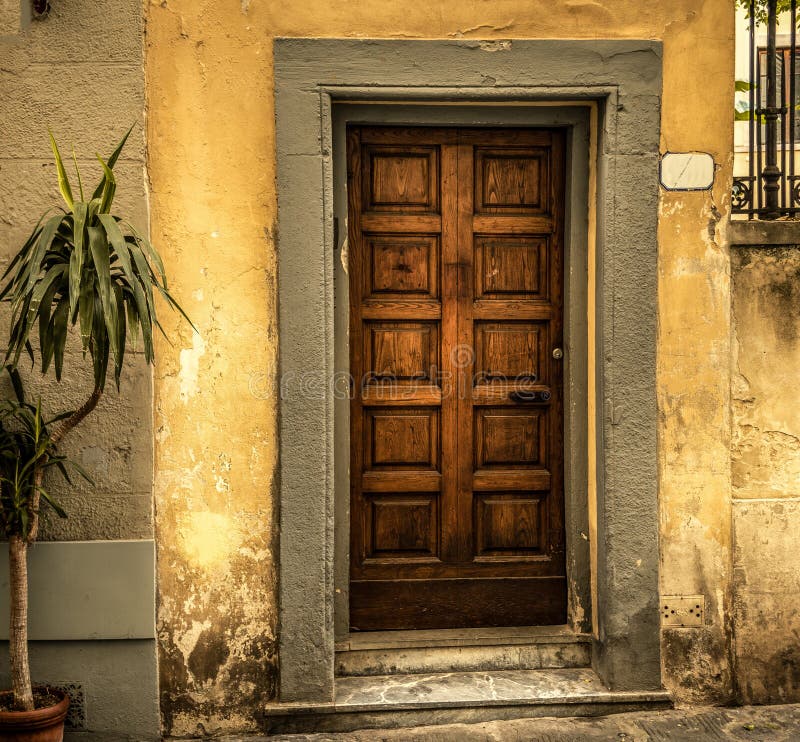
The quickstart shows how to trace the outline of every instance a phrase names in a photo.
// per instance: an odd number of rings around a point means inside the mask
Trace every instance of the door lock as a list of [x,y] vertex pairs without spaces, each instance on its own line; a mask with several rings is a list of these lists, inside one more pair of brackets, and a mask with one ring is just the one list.
[[563,357],[563,350],[560,348],[555,348],[552,352],[552,357],[556,360],[561,360]]

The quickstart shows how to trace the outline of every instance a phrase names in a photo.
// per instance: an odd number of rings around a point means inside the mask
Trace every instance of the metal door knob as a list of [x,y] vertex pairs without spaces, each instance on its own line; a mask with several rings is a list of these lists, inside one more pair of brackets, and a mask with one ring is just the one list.
[[563,350],[560,348],[555,348],[552,352],[552,357],[556,360],[561,360],[563,357]]

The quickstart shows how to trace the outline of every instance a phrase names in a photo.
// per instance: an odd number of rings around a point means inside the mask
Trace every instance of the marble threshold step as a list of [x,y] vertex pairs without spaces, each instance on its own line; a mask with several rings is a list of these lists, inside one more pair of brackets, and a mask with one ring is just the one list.
[[511,670],[515,669],[524,670],[589,667],[591,663],[591,635],[576,632],[567,626],[538,626],[445,630],[354,632],[345,639],[336,643],[335,670],[337,676],[372,676],[398,674]]
[[609,691],[590,668],[574,669],[518,670],[340,677],[335,679],[335,700],[329,703],[280,703],[268,705],[264,710],[264,721],[267,733],[346,732],[362,729],[382,729],[456,723],[475,723],[498,720],[538,717],[593,716],[648,709],[671,708],[672,704],[667,691]]

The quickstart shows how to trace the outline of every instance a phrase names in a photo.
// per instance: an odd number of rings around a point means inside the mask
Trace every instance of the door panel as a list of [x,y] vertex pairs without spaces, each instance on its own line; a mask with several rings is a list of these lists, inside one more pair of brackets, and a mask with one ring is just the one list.
[[352,127],[348,131],[350,322],[351,371],[355,380],[351,411],[351,629],[356,630],[434,628],[562,623],[566,620],[562,452],[562,371],[551,352],[562,343],[564,139],[560,130]]

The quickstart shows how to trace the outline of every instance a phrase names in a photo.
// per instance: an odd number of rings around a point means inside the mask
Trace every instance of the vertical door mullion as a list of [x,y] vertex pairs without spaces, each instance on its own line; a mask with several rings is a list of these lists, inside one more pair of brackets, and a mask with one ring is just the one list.
[[456,351],[457,339],[457,303],[458,279],[457,222],[458,207],[457,198],[457,148],[455,144],[442,144],[441,149],[441,289],[440,293],[441,309],[440,383],[441,387],[441,470],[440,517],[440,557],[443,562],[452,563],[457,561],[459,548],[457,538],[458,508],[458,459],[457,440],[459,424],[458,419],[457,393],[452,359]]
[[473,199],[474,189],[473,144],[463,144],[459,136],[458,155],[458,226],[457,237],[458,259],[458,297],[457,304],[458,326],[458,347],[455,361],[456,369],[458,408],[458,526],[459,562],[472,562],[474,549],[473,528],[473,417],[472,401],[475,355],[472,311],[474,294],[473,247]]

